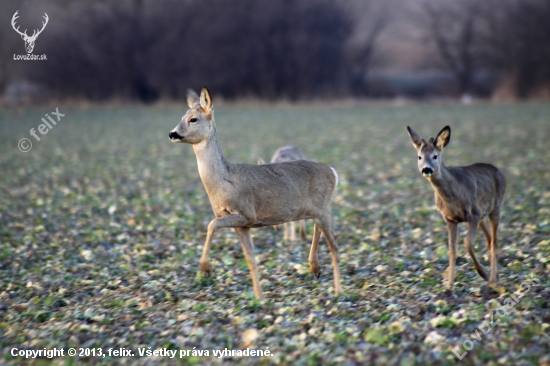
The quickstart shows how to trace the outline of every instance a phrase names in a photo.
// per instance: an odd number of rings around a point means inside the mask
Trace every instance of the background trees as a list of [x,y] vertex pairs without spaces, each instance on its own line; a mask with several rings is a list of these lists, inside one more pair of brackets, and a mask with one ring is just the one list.
[[492,0],[481,2],[473,0],[449,1],[445,0],[441,1],[426,0],[420,3],[420,11],[424,16],[419,18],[427,38],[437,50],[439,55],[456,79],[458,92],[462,94],[476,91],[476,73],[489,71],[500,80],[500,86],[509,89],[505,91],[512,97],[524,97],[542,95],[550,96],[550,10],[550,3],[546,0]]
[[[410,93],[402,84],[403,76],[416,75],[426,95],[497,94],[504,89],[513,97],[550,96],[550,15],[550,3],[546,0],[489,0],[482,2],[470,0],[346,0],[283,0],[274,2],[206,0],[121,0],[83,1],[52,0],[19,2],[0,0],[4,12],[0,16],[0,93],[10,94],[13,87],[26,83],[39,87],[47,96],[101,100],[116,98],[149,102],[159,99],[180,99],[189,87],[198,88],[205,85],[226,98],[247,97],[278,99],[343,96],[391,96]],[[32,29],[45,11],[50,15],[50,22],[37,41],[34,54],[47,54],[47,62],[13,61],[13,54],[24,54],[21,41],[10,25],[11,14],[20,10],[22,27]],[[432,85],[417,73],[434,69],[453,80],[448,84]]]

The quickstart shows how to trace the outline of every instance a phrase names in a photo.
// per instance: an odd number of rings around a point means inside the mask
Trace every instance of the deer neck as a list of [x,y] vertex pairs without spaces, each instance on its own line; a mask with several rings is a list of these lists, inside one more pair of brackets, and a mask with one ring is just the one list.
[[211,191],[217,187],[223,181],[228,178],[229,172],[229,165],[223,156],[218,141],[215,125],[213,125],[213,132],[210,137],[193,146],[194,151],[197,159],[198,168],[201,179],[209,195]]
[[435,175],[432,175],[429,180],[436,194],[444,200],[447,201],[452,198],[452,188],[456,180],[445,166],[441,164],[439,172]]

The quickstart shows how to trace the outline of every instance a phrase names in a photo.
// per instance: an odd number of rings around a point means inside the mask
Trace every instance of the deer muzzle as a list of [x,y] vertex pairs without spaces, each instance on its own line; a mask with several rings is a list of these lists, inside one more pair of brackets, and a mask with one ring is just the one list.
[[181,141],[183,138],[183,136],[181,136],[176,132],[172,131],[168,133],[168,137],[173,141]]
[[433,173],[434,172],[432,168],[430,167],[424,167],[421,172],[424,177],[430,177]]

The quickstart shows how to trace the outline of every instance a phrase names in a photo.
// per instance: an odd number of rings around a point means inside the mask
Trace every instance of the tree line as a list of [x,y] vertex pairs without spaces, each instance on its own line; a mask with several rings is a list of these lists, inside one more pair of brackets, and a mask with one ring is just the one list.
[[[28,80],[38,84],[54,97],[105,100],[116,98],[150,102],[159,99],[182,99],[188,89],[207,85],[225,98],[248,97],[269,99],[323,97],[354,95],[377,95],[368,82],[374,56],[379,53],[384,34],[397,19],[394,14],[406,0],[283,0],[273,1],[241,0],[118,0],[86,1],[50,0],[21,6],[20,12],[40,17],[43,8],[50,12],[50,23],[37,41],[36,53],[47,52],[48,61],[20,63],[9,58],[13,53],[25,53],[8,20],[17,7],[6,0],[2,0],[7,10],[1,17],[0,34],[0,92],[16,80]],[[426,57],[425,67],[436,66],[451,72],[457,82],[452,94],[482,93],[476,86],[476,73],[487,71],[508,82],[518,96],[525,97],[550,84],[550,2],[546,0],[415,0],[410,2],[405,17],[412,27],[423,34],[419,47],[432,48],[437,56],[435,62]]]
[[550,0],[463,0],[459,1],[443,0],[425,0],[420,9],[428,38],[434,45],[446,65],[456,78],[459,92],[464,93],[475,91],[475,72],[481,70],[490,70],[501,77],[501,82],[519,97],[527,97],[531,94],[543,92],[550,95]]

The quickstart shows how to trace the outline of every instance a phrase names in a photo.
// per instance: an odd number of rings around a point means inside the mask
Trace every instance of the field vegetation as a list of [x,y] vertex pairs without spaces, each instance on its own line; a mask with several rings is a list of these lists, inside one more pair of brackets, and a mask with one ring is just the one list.
[[[185,105],[59,107],[65,117],[37,142],[29,132],[52,107],[2,110],[0,119],[0,363],[17,364],[259,364],[328,365],[332,364],[429,365],[456,364],[458,355],[467,352],[460,364],[550,365],[550,104],[487,105],[419,104],[400,106],[385,104],[274,105],[224,104],[215,107],[221,146],[228,161],[255,164],[258,157],[268,160],[278,147],[288,144],[299,146],[309,159],[329,163],[341,175],[333,208],[335,233],[340,248],[343,295],[333,296],[329,251],[323,238],[320,247],[321,279],[314,278],[308,267],[309,242],[284,243],[281,232],[271,228],[253,229],[255,249],[266,300],[259,303],[253,296],[250,275],[235,232],[223,229],[216,235],[211,249],[212,278],[198,273],[198,261],[209,221],[214,217],[198,173],[191,146],[171,143],[166,136],[186,111]],[[452,128],[452,139],[442,159],[448,165],[465,165],[476,162],[490,162],[504,170],[508,183],[500,230],[500,284],[494,292],[482,292],[485,281],[477,275],[463,245],[465,226],[460,226],[456,284],[453,296],[446,296],[442,282],[448,263],[446,226],[435,209],[431,187],[416,169],[416,156],[405,127],[409,125],[423,136],[433,136],[448,123]],[[76,348],[131,349],[135,356],[127,358],[68,357],[28,360],[10,355],[12,349]],[[211,351],[208,357],[139,357],[138,348]],[[271,351],[269,357],[213,357],[213,350],[249,348]],[[477,232],[476,253],[485,266],[490,262],[482,234]],[[494,311],[515,293],[518,302],[504,315]],[[32,149],[24,154],[16,146],[24,136],[33,142]],[[478,330],[492,313],[498,323],[485,333]],[[529,289],[521,288],[528,275],[534,279]],[[314,226],[308,221],[309,239]]]

